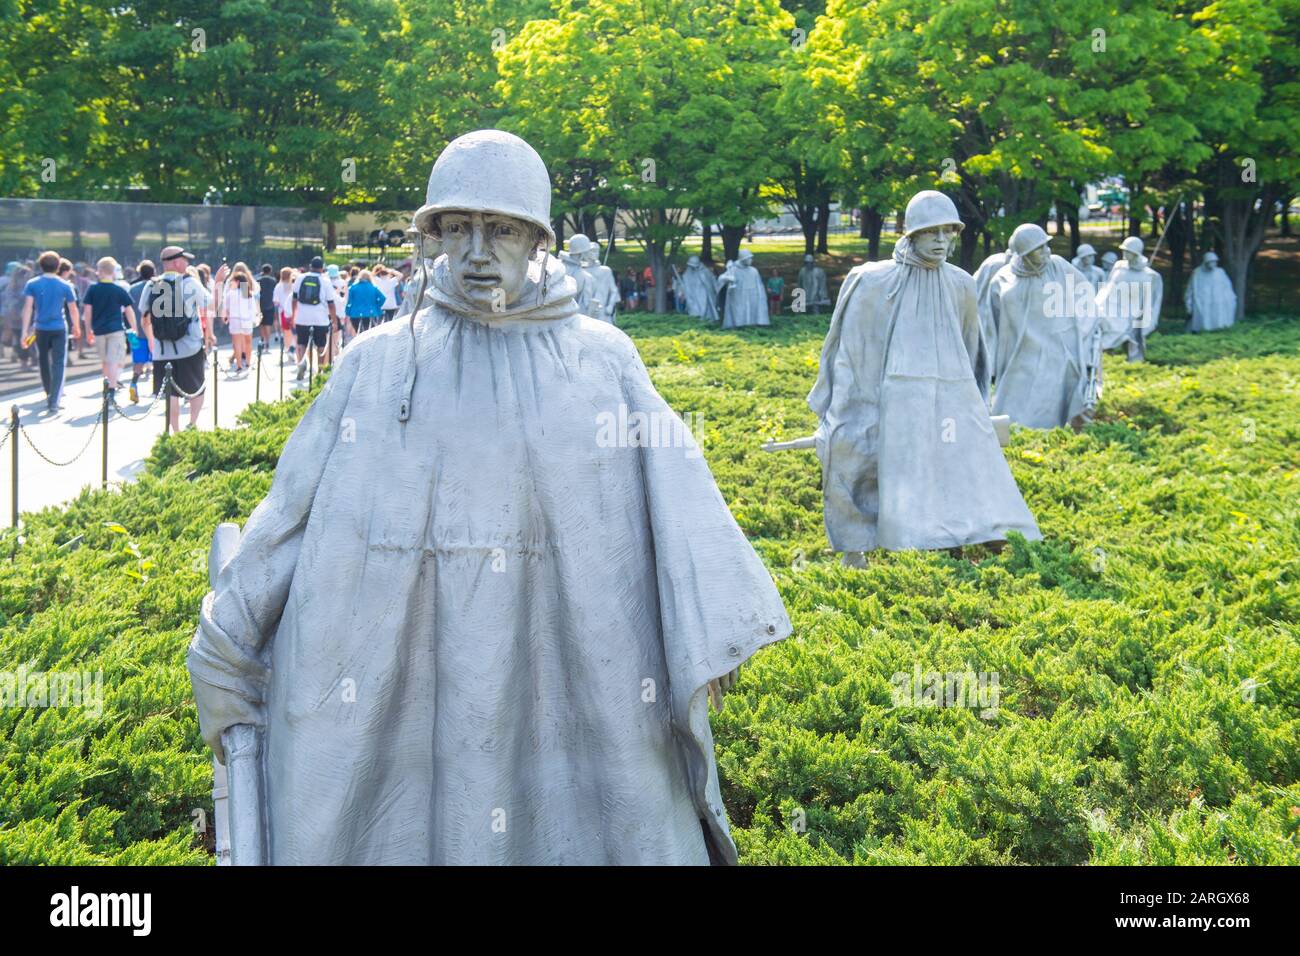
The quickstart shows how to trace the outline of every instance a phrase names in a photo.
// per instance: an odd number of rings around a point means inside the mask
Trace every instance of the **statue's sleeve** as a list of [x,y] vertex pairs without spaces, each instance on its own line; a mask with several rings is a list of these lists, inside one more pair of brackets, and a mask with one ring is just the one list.
[[186,655],[203,737],[219,758],[222,754],[221,731],[236,724],[264,725],[263,699],[270,670],[266,661],[269,644],[285,606],[306,525],[326,462],[338,439],[340,422],[362,349],[347,349],[328,381],[288,439],[278,463],[270,492],[248,518],[237,550],[202,603],[199,626]]

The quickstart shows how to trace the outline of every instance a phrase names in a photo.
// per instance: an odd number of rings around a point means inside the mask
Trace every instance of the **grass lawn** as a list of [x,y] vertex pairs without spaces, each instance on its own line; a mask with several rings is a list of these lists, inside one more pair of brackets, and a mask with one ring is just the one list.
[[[1017,431],[1005,453],[1046,538],[1001,552],[873,554],[865,570],[845,569],[825,550],[817,460],[810,452],[763,453],[760,441],[809,434],[815,422],[803,400],[815,376],[827,316],[781,317],[772,328],[724,332],[683,317],[636,315],[624,320],[668,402],[691,418],[724,496],[778,583],[795,625],[793,637],[758,654],[713,722],[731,825],[745,863],[1300,863],[1300,318],[1258,316],[1227,332],[1190,337],[1173,321],[1149,341],[1150,363],[1133,367],[1111,356],[1099,419],[1082,433]],[[104,671],[104,709],[0,708],[0,863],[206,863],[210,844],[193,827],[211,807],[209,758],[200,740],[183,659],[206,583],[206,546],[216,522],[244,518],[265,493],[281,446],[307,399],[300,397],[246,411],[247,429],[183,433],[158,446],[145,477],[120,492],[87,492],[68,507],[27,515],[22,545],[11,530],[0,536],[0,670]],[[985,675],[984,699],[933,702],[929,674]],[[898,700],[899,680],[922,674],[927,692]]]

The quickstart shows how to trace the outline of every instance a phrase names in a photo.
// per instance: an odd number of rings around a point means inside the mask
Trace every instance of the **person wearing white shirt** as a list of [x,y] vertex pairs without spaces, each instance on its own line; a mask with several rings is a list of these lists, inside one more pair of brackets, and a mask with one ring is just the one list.
[[374,271],[372,280],[375,286],[384,294],[383,315],[382,321],[389,321],[396,315],[399,305],[397,297],[397,289],[400,278],[399,273],[379,264]]

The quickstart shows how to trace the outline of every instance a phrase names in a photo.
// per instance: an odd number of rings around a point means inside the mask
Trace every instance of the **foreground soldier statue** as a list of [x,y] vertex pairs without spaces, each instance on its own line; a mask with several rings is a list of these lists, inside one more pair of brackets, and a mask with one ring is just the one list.
[[904,233],[890,260],[854,267],[840,292],[821,355],[819,375],[807,401],[820,420],[814,441],[822,465],[825,526],[832,549],[845,553],[845,564],[860,563],[860,553],[873,550],[934,549],[1001,541],[1013,530],[1032,540],[1042,537],[1011,475],[986,405],[988,373],[978,322],[973,277],[945,261],[963,224],[951,199],[928,189],[914,196],[905,210]]
[[[551,256],[549,173],[533,149],[514,135],[487,129],[453,140],[436,162],[415,227],[442,240],[443,254],[431,264],[417,251],[430,302],[413,317],[385,324],[352,343],[285,446],[268,496],[250,516],[237,549],[206,598],[188,659],[203,737],[222,759],[234,740],[261,749],[263,807],[250,807],[231,763],[231,823],[236,846],[263,822],[256,841],[273,864],[618,864],[734,862],[707,716],[707,701],[758,648],[785,637],[791,628],[771,578],[736,524],[693,442],[648,444],[645,431],[616,437],[609,422],[645,415],[656,433],[688,434],[651,383],[634,346],[620,330],[577,313],[574,284]],[[360,499],[350,492],[380,472],[385,492]]]
[[1047,232],[1034,223],[1017,226],[1010,239],[1011,259],[991,280],[987,294],[988,311],[996,333],[997,348],[993,365],[996,381],[992,411],[1026,427],[1046,429],[1068,425],[1085,410],[1089,363],[1088,348],[1095,292],[1091,283],[1062,257],[1051,254]]
[[815,264],[814,256],[806,254],[799,275],[799,288],[803,290],[805,310],[820,315],[822,307],[831,305],[828,289],[826,272]]
[[698,255],[692,255],[688,259],[681,281],[686,294],[686,313],[709,322],[719,319],[716,302],[718,289],[717,280],[711,268],[704,266]]
[[1225,329],[1235,324],[1236,304],[1236,295],[1227,274],[1218,265],[1218,255],[1212,251],[1206,251],[1201,266],[1194,270],[1184,293],[1185,305],[1190,317],[1187,327],[1188,332],[1198,332]]

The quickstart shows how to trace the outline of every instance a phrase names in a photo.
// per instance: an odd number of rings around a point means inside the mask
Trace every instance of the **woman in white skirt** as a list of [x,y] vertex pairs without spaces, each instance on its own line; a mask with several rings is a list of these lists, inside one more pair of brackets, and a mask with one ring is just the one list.
[[260,291],[245,263],[238,261],[224,287],[221,302],[222,317],[228,325],[232,341],[231,371],[248,370],[250,363],[253,330],[260,321]]

